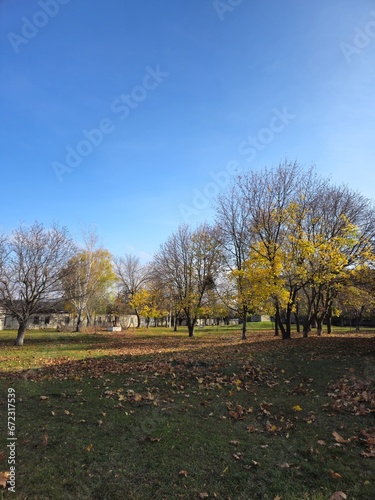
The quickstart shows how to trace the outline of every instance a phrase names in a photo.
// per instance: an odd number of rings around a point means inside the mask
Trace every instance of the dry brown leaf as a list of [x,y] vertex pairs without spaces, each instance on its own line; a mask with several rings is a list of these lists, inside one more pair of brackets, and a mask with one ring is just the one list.
[[181,476],[186,477],[188,477],[188,472],[185,470],[180,470],[178,474]]
[[341,474],[340,474],[336,472],[331,469],[330,471],[331,477],[337,479],[342,477]]
[[200,492],[198,496],[200,496],[198,497],[202,499],[209,498],[209,494],[206,492],[202,492],[201,494]]
[[0,472],[0,486],[3,486],[1,487],[6,488],[7,486],[7,481],[10,476],[10,472],[8,471],[4,472]]
[[162,439],[160,438],[148,436],[146,436],[145,441],[152,442],[152,443],[157,442],[158,442]]
[[341,436],[335,431],[333,431],[332,434],[336,441],[336,442],[342,444],[351,442],[350,441],[350,439],[345,439]]
[[343,492],[342,491],[338,491],[338,492],[333,493],[329,499],[330,500],[343,500],[347,499],[347,495]]
[[48,444],[48,434],[44,434],[43,437],[42,444],[43,446],[47,446]]

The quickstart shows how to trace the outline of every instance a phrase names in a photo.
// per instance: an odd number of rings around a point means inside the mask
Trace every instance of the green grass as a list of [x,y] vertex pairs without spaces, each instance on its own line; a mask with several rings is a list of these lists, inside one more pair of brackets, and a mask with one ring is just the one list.
[[[65,334],[52,332],[33,332],[27,335],[23,349],[13,347],[14,332],[0,332],[1,385],[0,404],[0,449],[5,456],[0,462],[0,471],[7,470],[6,397],[9,386],[16,390],[17,439],[16,494],[2,491],[4,499],[184,499],[204,498],[235,499],[327,499],[336,491],[344,491],[349,499],[373,499],[375,489],[375,462],[360,455],[366,448],[360,430],[374,428],[374,412],[355,416],[348,391],[347,406],[334,410],[331,405],[336,401],[327,394],[334,393],[333,384],[343,378],[370,393],[375,377],[375,347],[373,334],[316,337],[283,341],[266,332],[252,332],[247,342],[241,342],[238,330],[212,327],[197,330],[196,339],[188,339],[184,329],[177,333],[155,328],[134,333]],[[351,441],[341,444],[336,442],[332,431]]]

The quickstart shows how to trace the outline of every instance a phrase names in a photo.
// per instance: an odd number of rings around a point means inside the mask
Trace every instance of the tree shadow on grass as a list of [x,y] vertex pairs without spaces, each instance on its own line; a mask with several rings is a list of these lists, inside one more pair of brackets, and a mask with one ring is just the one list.
[[[161,375],[171,373],[180,365],[184,370],[195,365],[204,368],[216,365],[247,364],[253,355],[257,353],[275,351],[290,351],[294,349],[306,350],[311,359],[352,355],[375,356],[375,336],[353,335],[302,338],[285,341],[273,337],[271,333],[262,332],[244,341],[233,335],[229,336],[203,337],[199,339],[191,339],[180,337],[171,338],[164,336],[149,338],[126,335],[120,339],[111,335],[106,342],[99,343],[93,342],[88,349],[78,345],[70,345],[71,338],[57,347],[51,342],[41,342],[37,339],[30,344],[33,348],[50,344],[51,352],[40,352],[44,357],[38,359],[42,366],[23,366],[16,370],[0,370],[0,378],[9,380],[20,379],[32,380],[49,379],[70,379],[80,377],[98,378],[106,374],[134,373],[157,370]],[[69,359],[69,352],[76,353],[82,351],[81,359]],[[87,336],[80,335],[80,341]],[[98,355],[94,357],[95,348]],[[16,347],[13,352],[19,352]],[[58,356],[61,351],[64,355]]]

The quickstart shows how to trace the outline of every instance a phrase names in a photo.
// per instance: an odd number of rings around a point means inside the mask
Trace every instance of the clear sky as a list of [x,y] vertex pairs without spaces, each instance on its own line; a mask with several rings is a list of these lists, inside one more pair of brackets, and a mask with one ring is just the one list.
[[197,223],[210,219],[212,197],[226,186],[235,173],[275,164],[286,157],[307,166],[315,163],[318,171],[373,198],[375,182],[375,1],[366,0],[106,0],[0,0],[1,69],[1,207],[0,232],[8,233],[22,222],[29,224],[36,220],[48,226],[53,220],[67,226],[75,238],[83,227],[95,226],[104,246],[114,254],[134,253],[144,260],[159,248],[181,222]]

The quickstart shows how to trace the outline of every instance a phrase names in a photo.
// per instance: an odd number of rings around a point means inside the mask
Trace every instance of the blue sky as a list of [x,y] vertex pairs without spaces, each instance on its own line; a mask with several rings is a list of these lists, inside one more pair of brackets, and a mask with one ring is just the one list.
[[95,227],[105,247],[114,254],[134,253],[146,261],[182,222],[196,224],[212,217],[211,203],[214,197],[239,172],[276,164],[286,157],[307,166],[315,164],[320,174],[330,176],[335,183],[345,183],[372,199],[375,182],[375,2],[367,0],[284,0],[257,1],[253,0],[107,0],[1,0],[0,5],[1,58],[0,62],[2,201],[0,232],[8,233],[22,222],[29,224],[36,220],[48,226],[53,220],[67,226],[77,239],[82,227]]

